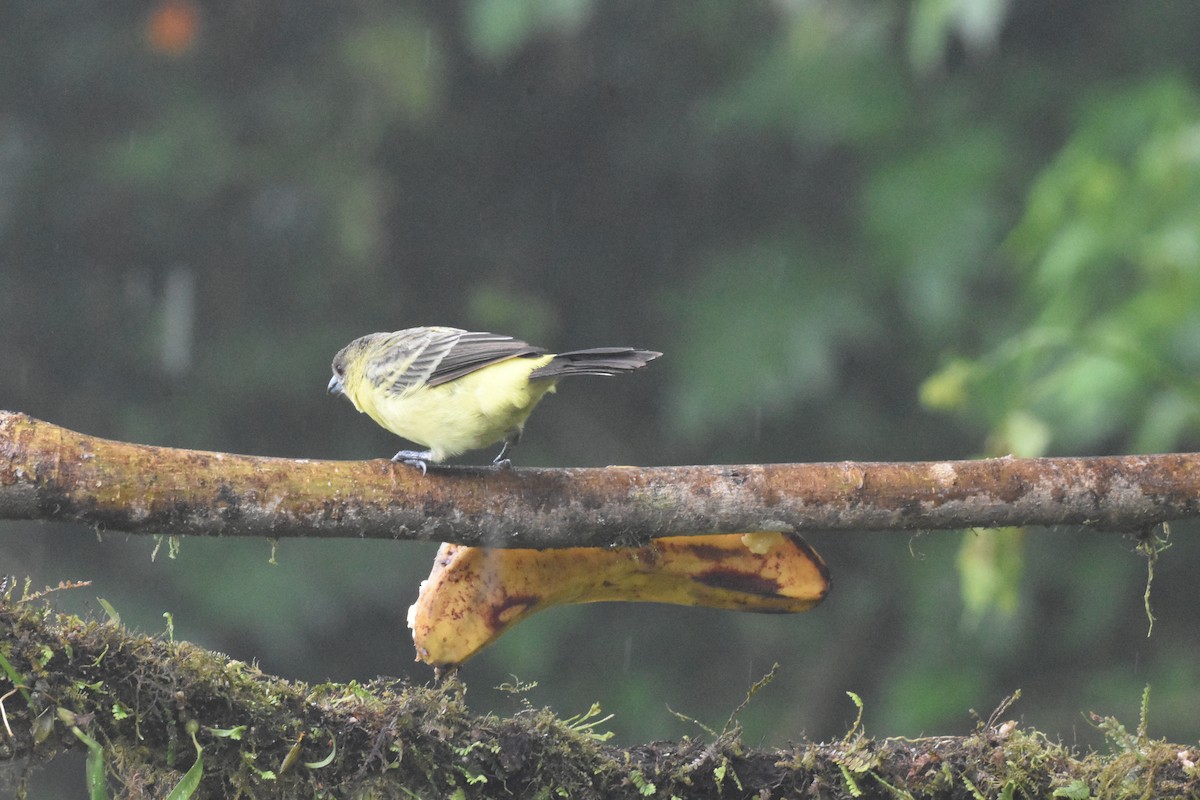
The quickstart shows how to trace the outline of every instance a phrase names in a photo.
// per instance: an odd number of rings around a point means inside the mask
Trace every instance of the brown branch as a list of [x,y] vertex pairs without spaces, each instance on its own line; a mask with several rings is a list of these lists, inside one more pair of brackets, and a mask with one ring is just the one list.
[[1200,513],[1200,454],[898,463],[857,462],[728,466],[628,467],[573,469],[432,468],[428,474],[383,460],[346,462],[257,457],[137,445],[87,436],[18,413],[0,412],[0,518],[75,522],[126,532],[202,535],[341,536],[442,541],[498,547],[534,547],[634,545],[659,536],[765,530],[898,530],[1073,524],[1113,530],[1136,530]]

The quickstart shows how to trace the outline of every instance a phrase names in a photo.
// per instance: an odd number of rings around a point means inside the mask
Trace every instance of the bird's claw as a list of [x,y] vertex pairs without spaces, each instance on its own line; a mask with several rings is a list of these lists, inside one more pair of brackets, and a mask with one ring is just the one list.
[[509,451],[516,443],[516,439],[504,441],[501,450],[493,460],[492,464],[501,469],[512,469],[513,467],[511,460],[505,457]]
[[418,468],[423,476],[427,474],[428,460],[432,454],[428,452],[424,452],[405,450],[401,450],[392,457],[391,461]]

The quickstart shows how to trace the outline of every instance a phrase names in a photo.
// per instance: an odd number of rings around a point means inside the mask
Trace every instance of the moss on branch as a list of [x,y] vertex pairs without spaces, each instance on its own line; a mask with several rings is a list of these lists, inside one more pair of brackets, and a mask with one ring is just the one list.
[[785,749],[749,749],[740,742],[736,728],[706,741],[693,739],[623,748],[606,744],[585,724],[559,719],[548,709],[505,718],[471,715],[464,704],[465,687],[453,677],[432,688],[384,679],[365,683],[309,685],[264,674],[256,667],[187,643],[134,634],[116,624],[58,614],[35,602],[12,599],[0,601],[0,649],[5,669],[3,703],[8,730],[0,731],[0,759],[40,765],[65,749],[85,747],[73,728],[100,743],[110,782],[125,797],[163,797],[196,761],[188,723],[203,748],[203,777],[197,797],[538,797],[722,797],[903,797],[932,798],[1026,797],[1094,797],[1185,796],[1200,792],[1199,750],[1147,739],[1143,726],[1131,735],[1113,719],[1097,720],[1111,746],[1109,754],[1077,754],[1040,733],[994,718],[967,736],[872,740],[856,727],[840,742],[799,744]]

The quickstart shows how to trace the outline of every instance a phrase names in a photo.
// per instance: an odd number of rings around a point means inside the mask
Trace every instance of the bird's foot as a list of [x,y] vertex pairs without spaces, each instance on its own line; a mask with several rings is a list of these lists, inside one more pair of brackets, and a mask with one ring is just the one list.
[[422,475],[426,475],[428,464],[433,455],[432,451],[421,451],[401,450],[392,457],[391,461],[405,464],[419,469]]
[[511,460],[505,456],[515,444],[515,440],[507,440],[504,443],[500,452],[493,460],[493,465],[502,469],[512,469],[513,467]]

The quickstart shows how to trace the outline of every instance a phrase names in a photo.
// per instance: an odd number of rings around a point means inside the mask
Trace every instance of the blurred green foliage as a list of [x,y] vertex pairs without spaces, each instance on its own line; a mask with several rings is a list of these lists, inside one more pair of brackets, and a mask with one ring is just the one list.
[[[429,323],[495,329],[557,348],[631,344],[667,352],[651,369],[625,380],[567,385],[534,416],[516,458],[522,465],[952,458],[984,453],[1105,453],[1196,448],[1200,343],[1200,52],[1194,45],[1200,6],[1179,0],[1148,4],[982,0],[630,3],[512,1],[202,4],[195,0],[14,4],[0,8],[0,191],[0,405],[94,434],[178,446],[301,457],[380,458],[397,449],[392,437],[323,395],[331,355],[359,334]],[[843,692],[858,693],[872,735],[959,732],[1018,687],[1025,721],[1073,737],[1082,709],[1132,718],[1145,683],[1155,683],[1151,734],[1193,740],[1199,695],[1192,526],[1178,525],[1178,544],[1156,565],[1154,637],[1145,639],[1144,566],[1124,539],[1084,531],[811,537],[835,575],[830,600],[807,616],[752,618],[693,609],[605,606],[554,611],[521,626],[463,670],[476,708],[512,712],[520,703],[493,688],[510,677],[540,682],[528,699],[571,713],[600,700],[624,741],[694,733],[665,707],[718,727],[776,660],[783,670],[744,712],[750,741],[840,736],[855,716]],[[306,680],[429,673],[411,664],[403,615],[430,563],[428,548],[381,542],[284,542],[273,567],[266,542],[185,541],[177,560],[148,561],[153,542],[65,529],[5,525],[2,569],[44,583],[87,577],[129,624],[156,631],[171,610],[177,635]],[[85,591],[59,601],[97,608]]]
[[1038,424],[1049,435],[1034,435],[1035,448],[1027,436],[1006,436],[1006,441],[1024,455],[1037,455],[1050,446],[1058,452],[1084,452],[1106,447],[1137,451],[1167,451],[1196,436],[1200,413],[1200,257],[1200,101],[1193,89],[1173,75],[1086,99],[1070,138],[1032,185],[1023,216],[1006,242],[1016,263],[1025,267],[1019,329],[971,362],[954,362],[927,383],[925,396],[932,404],[977,415],[993,430]]

